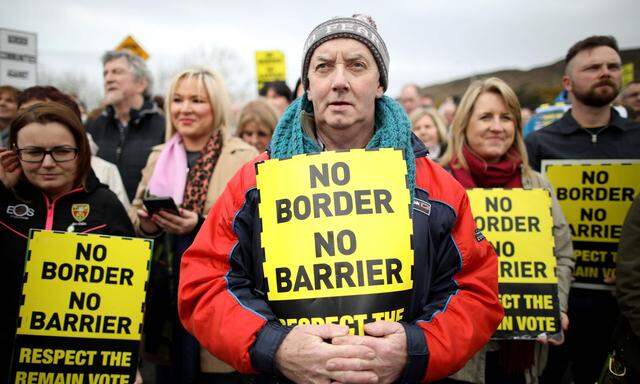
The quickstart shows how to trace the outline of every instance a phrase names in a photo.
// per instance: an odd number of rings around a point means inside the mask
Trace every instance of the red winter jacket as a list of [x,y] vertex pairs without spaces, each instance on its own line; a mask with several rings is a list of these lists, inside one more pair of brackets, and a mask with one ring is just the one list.
[[[498,300],[497,257],[488,241],[476,230],[465,191],[445,170],[427,158],[425,147],[414,139],[414,152],[416,156],[416,185],[413,215],[414,266],[415,272],[412,303],[403,323],[406,331],[408,360],[401,382],[431,381],[446,377],[463,367],[466,361],[488,341],[503,317],[503,310]],[[257,212],[258,194],[256,189],[255,162],[268,159],[268,154],[264,153],[238,171],[212,209],[192,245],[182,257],[179,288],[179,315],[184,325],[206,349],[241,372],[275,374],[274,355],[289,330],[278,321],[266,300],[260,255],[260,226]],[[418,209],[426,203],[431,210]]]

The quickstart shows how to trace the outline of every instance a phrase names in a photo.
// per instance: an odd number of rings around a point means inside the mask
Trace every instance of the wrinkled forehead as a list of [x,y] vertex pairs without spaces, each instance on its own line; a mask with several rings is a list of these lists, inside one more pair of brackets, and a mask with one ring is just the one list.
[[377,64],[373,55],[369,48],[364,44],[356,40],[347,38],[339,38],[327,41],[318,46],[314,51],[311,57],[311,61],[334,60],[340,57],[344,60],[364,59],[371,63],[377,67]]

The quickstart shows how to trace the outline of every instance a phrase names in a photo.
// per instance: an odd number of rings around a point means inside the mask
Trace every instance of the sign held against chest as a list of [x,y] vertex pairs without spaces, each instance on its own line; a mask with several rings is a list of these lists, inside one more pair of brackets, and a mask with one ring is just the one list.
[[401,151],[390,149],[375,150],[356,150],[296,156],[285,160],[269,160],[257,165],[257,184],[260,198],[259,213],[262,225],[261,244],[264,250],[263,268],[266,281],[266,297],[283,324],[301,324],[307,321],[348,322],[355,333],[362,333],[362,324],[371,321],[381,313],[397,314],[390,317],[402,317],[413,284],[412,277],[413,254],[411,240],[413,227],[410,215],[410,198],[406,177],[406,164]]

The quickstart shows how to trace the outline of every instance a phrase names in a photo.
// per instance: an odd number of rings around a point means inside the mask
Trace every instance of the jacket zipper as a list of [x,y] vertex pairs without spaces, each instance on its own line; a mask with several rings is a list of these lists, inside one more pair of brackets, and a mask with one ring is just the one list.
[[53,230],[53,222],[55,206],[56,202],[61,198],[65,196],[82,190],[82,186],[78,188],[74,189],[61,195],[56,196],[51,202],[46,194],[42,193],[46,203],[47,211],[45,226],[45,230]]

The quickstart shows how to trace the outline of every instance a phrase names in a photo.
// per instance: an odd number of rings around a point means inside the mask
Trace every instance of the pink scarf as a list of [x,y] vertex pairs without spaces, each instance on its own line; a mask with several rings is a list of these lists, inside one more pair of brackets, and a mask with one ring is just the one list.
[[178,206],[182,204],[184,196],[185,187],[187,179],[188,166],[186,152],[181,139],[180,135],[176,132],[166,144],[159,156],[152,175],[148,185],[148,190],[150,194],[163,197],[167,196],[172,197],[175,202]]

